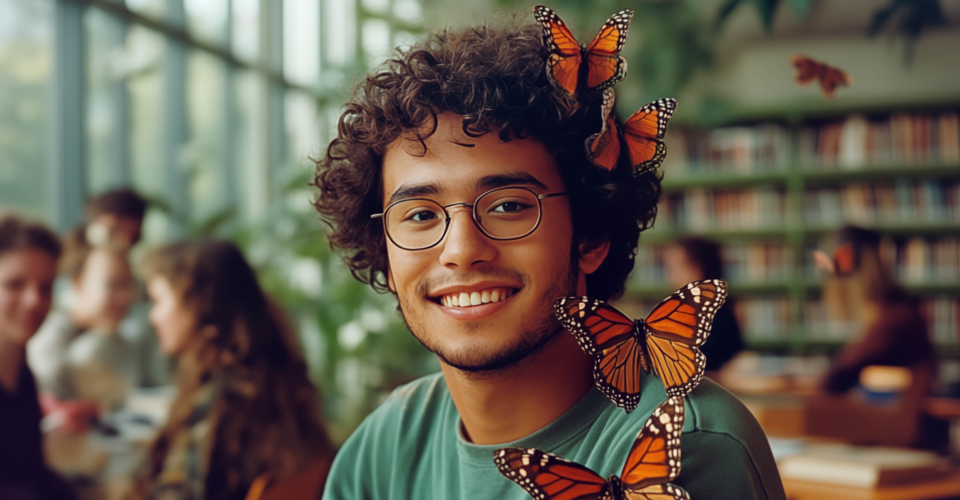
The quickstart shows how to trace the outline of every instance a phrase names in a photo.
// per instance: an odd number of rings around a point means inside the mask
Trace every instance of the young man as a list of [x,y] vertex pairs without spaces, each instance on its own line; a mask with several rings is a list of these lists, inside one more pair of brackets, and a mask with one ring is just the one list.
[[[632,443],[653,409],[667,398],[663,386],[653,374],[644,377],[641,401],[630,415],[615,406],[593,387],[592,362],[554,317],[551,304],[560,296],[585,295],[604,300],[620,295],[632,266],[640,231],[652,223],[660,190],[660,176],[653,172],[603,174],[587,163],[583,140],[600,128],[600,112],[592,107],[579,107],[551,87],[544,70],[547,54],[539,26],[481,27],[435,34],[368,76],[346,107],[338,133],[317,171],[317,210],[332,227],[330,242],[346,252],[346,262],[358,278],[397,296],[401,312],[412,334],[440,360],[442,372],[398,388],[345,443],[332,468],[325,500],[406,498],[525,499],[530,495],[498,472],[492,450],[505,446],[539,448],[589,467],[605,477],[620,472]],[[784,499],[784,493],[768,444],[753,416],[732,396],[707,379],[687,399],[687,413],[682,440],[682,470],[675,483],[687,489],[693,499]]]

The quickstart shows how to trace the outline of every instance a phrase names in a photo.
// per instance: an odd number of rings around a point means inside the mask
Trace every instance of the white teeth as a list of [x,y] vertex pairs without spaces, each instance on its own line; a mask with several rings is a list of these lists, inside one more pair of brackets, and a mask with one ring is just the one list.
[[461,307],[472,306],[502,301],[510,297],[512,293],[510,288],[491,288],[478,291],[454,293],[445,295],[440,298],[440,303],[447,307]]

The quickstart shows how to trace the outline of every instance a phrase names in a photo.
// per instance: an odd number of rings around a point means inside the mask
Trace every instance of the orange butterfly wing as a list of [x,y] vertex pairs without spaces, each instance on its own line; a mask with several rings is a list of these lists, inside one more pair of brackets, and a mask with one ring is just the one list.
[[806,56],[800,55],[793,55],[790,60],[796,71],[795,76],[796,82],[801,85],[807,84],[820,76],[824,67],[824,65]]
[[643,344],[639,340],[635,322],[613,307],[603,302],[585,297],[565,297],[557,300],[554,304],[555,312],[560,321],[575,337],[583,350],[595,358],[594,376],[597,387],[618,406],[629,412],[635,408],[640,397],[641,387],[640,369],[648,373],[649,368]]
[[674,112],[677,104],[676,100],[669,98],[664,98],[647,104],[628,118],[621,127],[624,145],[627,151],[632,167],[638,171],[659,167],[666,155],[666,147],[662,140],[665,134],[668,123]]
[[633,15],[633,10],[625,9],[611,16],[584,51],[588,68],[586,85],[589,90],[602,90],[614,86],[622,80],[626,73],[626,60],[618,55],[625,44],[628,28]]
[[552,500],[581,500],[613,498],[607,481],[586,467],[545,452],[530,448],[502,448],[494,451],[494,461],[502,475],[518,484],[535,499]]
[[727,284],[721,280],[703,280],[688,284],[660,303],[645,320],[646,340],[646,350],[651,363],[670,396],[684,396],[694,389],[703,379],[706,359],[698,348],[709,336],[715,314],[727,298]]
[[601,108],[602,127],[600,132],[589,137],[585,143],[588,158],[595,166],[611,171],[617,166],[620,154],[620,141],[617,126],[612,112],[615,102],[615,93],[613,88],[608,88],[603,91],[603,100]]
[[571,94],[575,93],[577,88],[583,49],[565,24],[554,11],[545,6],[537,5],[534,9],[534,18],[541,26],[543,34],[551,52],[547,62],[547,75],[553,85]]
[[831,99],[835,96],[836,89],[841,85],[848,85],[852,83],[852,79],[843,71],[839,69],[825,65],[825,69],[820,79],[821,90],[826,98]]
[[632,446],[619,479],[620,487],[615,487],[586,467],[542,451],[530,448],[502,448],[494,451],[494,461],[502,475],[518,484],[534,498],[540,500],[614,500],[618,489],[622,489],[622,498],[638,500],[689,500],[689,495],[681,488],[667,482],[679,475],[681,458],[680,441],[684,418],[684,404],[682,398],[670,397],[655,409],[642,428]]
[[689,495],[682,488],[667,483],[678,476],[681,466],[681,453],[680,442],[684,420],[684,403],[681,397],[672,396],[658,406],[644,425],[632,446],[620,477],[625,498],[643,500],[689,499]]

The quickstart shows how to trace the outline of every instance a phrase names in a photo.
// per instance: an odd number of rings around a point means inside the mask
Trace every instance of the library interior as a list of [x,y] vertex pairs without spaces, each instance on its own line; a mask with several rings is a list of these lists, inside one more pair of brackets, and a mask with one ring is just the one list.
[[[440,371],[442,362],[409,331],[395,297],[356,280],[316,209],[318,167],[345,126],[340,118],[364,77],[426,36],[468,25],[535,24],[531,1],[509,0],[0,0],[0,428],[0,498],[191,498],[186,489],[157,497],[158,471],[193,449],[176,440],[196,431],[185,414],[199,397],[214,400],[221,375],[194,375],[174,309],[158,312],[169,294],[206,297],[201,307],[218,308],[216,285],[178,278],[209,255],[224,278],[235,321],[261,321],[252,309],[279,307],[285,319],[259,324],[241,340],[290,355],[287,371],[250,391],[309,391],[306,400],[280,399],[278,411],[299,414],[302,436],[272,460],[305,463],[295,494],[254,481],[239,498],[319,498],[336,451],[397,387]],[[706,376],[741,401],[764,430],[788,499],[960,499],[960,0],[553,0],[550,6],[583,45],[577,57],[590,58],[586,42],[613,12],[634,9],[620,54],[628,76],[616,86],[615,115],[621,123],[646,104],[672,96],[678,103],[662,137],[661,190],[652,226],[642,231],[625,292],[611,303],[632,318],[645,318],[667,297],[693,280],[724,279],[729,293],[703,346]],[[16,350],[17,320],[5,272],[21,269],[22,247],[53,257],[51,302]],[[27,461],[10,447],[30,445],[18,408],[26,378],[39,405],[44,486],[19,485]]]

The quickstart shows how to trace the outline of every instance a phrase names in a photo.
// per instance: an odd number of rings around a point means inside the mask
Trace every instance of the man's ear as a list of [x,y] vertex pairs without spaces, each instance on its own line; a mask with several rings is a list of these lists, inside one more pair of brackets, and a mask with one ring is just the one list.
[[591,274],[596,271],[605,259],[609,251],[609,240],[603,240],[601,241],[583,241],[579,243],[579,266],[581,271],[585,274]]
[[396,290],[395,283],[393,278],[391,269],[388,266],[387,273],[388,284],[388,288],[392,293],[396,294]]

